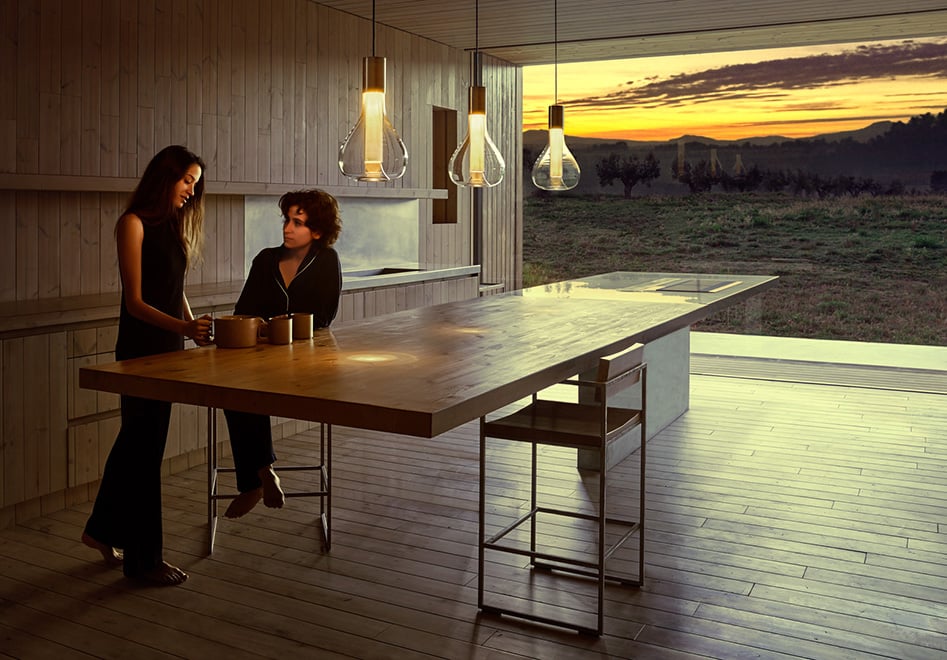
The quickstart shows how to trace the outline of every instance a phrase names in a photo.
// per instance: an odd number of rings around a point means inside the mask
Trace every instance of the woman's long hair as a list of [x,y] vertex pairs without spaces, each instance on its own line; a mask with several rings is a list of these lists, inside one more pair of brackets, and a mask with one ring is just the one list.
[[[172,222],[189,262],[196,263],[200,256],[204,239],[203,229],[204,213],[204,186],[206,167],[201,158],[183,146],[171,145],[158,152],[149,163],[139,183],[130,198],[124,213],[135,213],[145,222],[151,224]],[[178,208],[172,196],[173,188],[185,175],[189,167],[196,164],[202,169],[202,175],[194,187],[194,193],[182,208]]]

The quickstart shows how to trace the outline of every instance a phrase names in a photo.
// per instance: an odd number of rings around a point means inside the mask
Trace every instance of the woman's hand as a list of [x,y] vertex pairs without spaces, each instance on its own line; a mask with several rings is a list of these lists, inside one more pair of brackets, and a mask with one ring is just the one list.
[[211,335],[212,321],[212,317],[206,314],[198,318],[186,322],[184,334],[193,340],[199,346],[205,346],[212,343]]

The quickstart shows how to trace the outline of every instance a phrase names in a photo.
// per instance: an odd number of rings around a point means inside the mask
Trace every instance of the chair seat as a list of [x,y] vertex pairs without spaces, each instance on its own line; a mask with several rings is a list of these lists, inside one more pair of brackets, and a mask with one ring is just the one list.
[[[600,448],[602,443],[600,423],[601,409],[600,405],[552,401],[539,399],[514,413],[485,423],[485,434],[491,437],[530,442],[536,441],[546,444],[587,448]],[[614,407],[607,407],[607,437],[619,435],[628,426],[638,424],[642,413],[638,410]]]

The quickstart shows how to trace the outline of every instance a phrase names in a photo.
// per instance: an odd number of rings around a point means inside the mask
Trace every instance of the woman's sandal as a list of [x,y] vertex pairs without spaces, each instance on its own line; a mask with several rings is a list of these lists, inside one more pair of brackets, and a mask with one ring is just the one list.
[[113,567],[121,566],[123,562],[123,553],[113,547],[103,543],[97,540],[85,533],[80,537],[83,544],[100,552],[106,565]]

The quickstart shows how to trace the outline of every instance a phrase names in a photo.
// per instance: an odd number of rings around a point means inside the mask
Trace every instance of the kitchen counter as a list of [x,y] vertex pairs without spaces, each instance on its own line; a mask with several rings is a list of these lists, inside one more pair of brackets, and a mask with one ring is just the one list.
[[[118,321],[121,294],[112,293],[0,303],[0,339],[99,325],[106,321]],[[427,269],[406,266],[363,270],[343,274],[343,293],[409,285],[440,280],[475,276],[479,274],[479,266],[468,266]],[[188,285],[186,291],[191,308],[197,313],[227,313],[232,309],[243,287],[243,280],[210,284]]]

